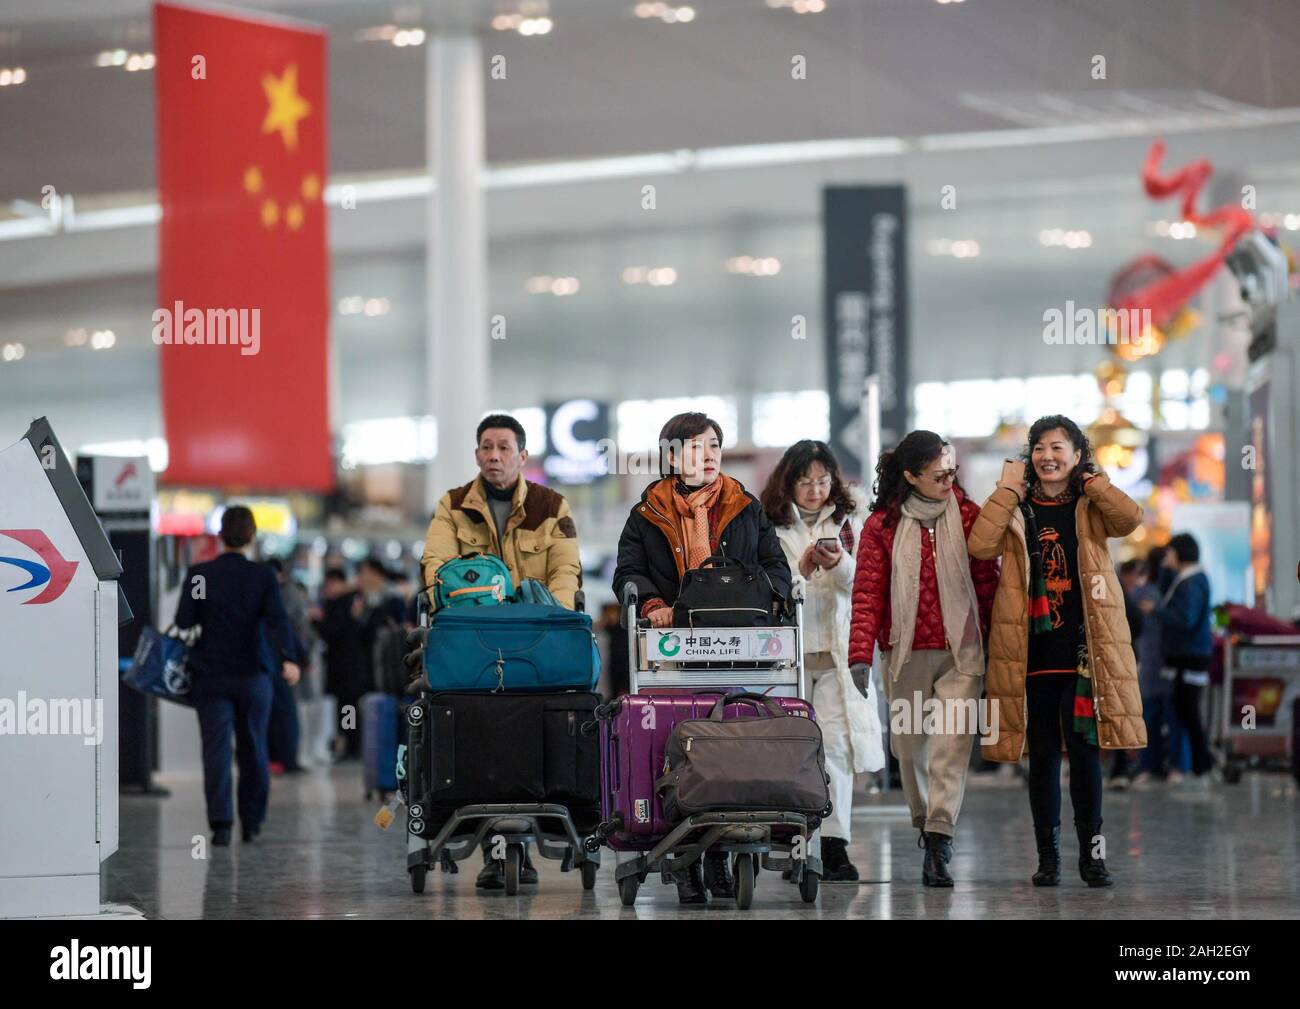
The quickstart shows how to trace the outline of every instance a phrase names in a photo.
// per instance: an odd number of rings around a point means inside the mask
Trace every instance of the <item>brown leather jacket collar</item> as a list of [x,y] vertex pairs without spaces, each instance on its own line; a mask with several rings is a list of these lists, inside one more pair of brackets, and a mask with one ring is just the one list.
[[[679,579],[686,572],[685,550],[679,548],[683,546],[678,516],[672,500],[674,493],[675,477],[664,477],[649,486],[644,493],[638,511],[643,517],[661,531],[667,539],[677,567]],[[723,484],[720,494],[718,532],[719,536],[729,523],[749,505],[751,499],[742,484],[725,474],[719,474],[718,478]]]

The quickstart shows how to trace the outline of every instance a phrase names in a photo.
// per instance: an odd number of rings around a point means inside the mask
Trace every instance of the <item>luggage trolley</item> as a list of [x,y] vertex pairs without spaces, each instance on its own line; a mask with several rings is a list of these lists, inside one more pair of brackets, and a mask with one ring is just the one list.
[[[651,628],[647,619],[637,618],[638,596],[635,584],[627,584],[623,596],[623,622],[628,631],[630,694],[637,694],[643,687],[691,688],[700,692],[737,687],[756,689],[793,685],[798,697],[807,699],[802,632],[803,585],[793,587],[794,625],[741,628]],[[615,874],[623,906],[633,906],[639,888],[651,872],[660,872],[665,883],[711,850],[730,854],[738,909],[749,908],[759,869],[786,872],[805,903],[816,902],[822,870],[821,860],[810,851],[817,830],[803,814],[776,810],[702,812],[688,817],[650,849],[618,864]],[[724,639],[736,656],[728,658],[709,657],[704,639]],[[774,837],[773,828],[788,828],[788,836]],[[796,846],[802,849],[806,857],[795,857]]]
[[[456,808],[437,834],[429,838],[425,806],[435,794],[434,782],[424,780],[431,765],[431,735],[438,727],[427,724],[428,702],[437,695],[427,685],[427,677],[421,677],[414,702],[407,709],[406,775],[398,784],[405,794],[407,817],[407,867],[413,893],[423,893],[428,870],[436,866],[453,875],[460,871],[456,863],[472,856],[485,840],[504,844],[505,894],[510,897],[517,894],[526,844],[531,844],[541,857],[561,861],[561,871],[579,870],[584,891],[593,891],[601,859],[598,845],[580,835],[568,808],[556,803],[502,803],[472,804]],[[420,627],[429,626],[426,595],[421,593],[418,606]],[[584,602],[580,591],[575,605],[581,610]]]
[[[1244,635],[1229,633],[1224,642],[1224,675],[1218,725],[1224,780],[1232,785],[1240,781],[1244,764],[1253,763],[1263,766],[1287,766],[1300,784],[1300,725],[1296,717],[1300,710],[1300,635]],[[1251,714],[1250,725],[1242,725],[1245,713]]]

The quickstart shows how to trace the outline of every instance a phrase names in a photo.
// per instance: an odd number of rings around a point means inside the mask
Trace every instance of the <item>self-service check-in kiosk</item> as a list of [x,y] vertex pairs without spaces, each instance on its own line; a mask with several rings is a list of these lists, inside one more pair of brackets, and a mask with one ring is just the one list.
[[0,451],[0,805],[0,917],[80,916],[101,914],[101,863],[118,848],[118,627],[132,616],[118,585],[120,564],[47,420],[35,421],[21,440]]

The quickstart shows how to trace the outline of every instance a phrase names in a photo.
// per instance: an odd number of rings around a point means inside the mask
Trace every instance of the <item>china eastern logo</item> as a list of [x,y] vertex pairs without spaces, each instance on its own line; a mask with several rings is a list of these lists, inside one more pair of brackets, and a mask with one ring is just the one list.
[[41,588],[41,592],[23,601],[24,605],[49,603],[59,598],[67,588],[78,566],[78,562],[65,560],[43,531],[34,529],[0,530],[0,536],[7,537],[20,543],[29,549],[39,558],[40,562],[24,558],[0,555],[0,564],[8,564],[22,569],[29,577],[29,581],[8,589],[9,593]]
[[659,639],[658,647],[661,654],[670,657],[675,655],[680,651],[681,645],[681,641],[680,636],[675,633],[663,634]]

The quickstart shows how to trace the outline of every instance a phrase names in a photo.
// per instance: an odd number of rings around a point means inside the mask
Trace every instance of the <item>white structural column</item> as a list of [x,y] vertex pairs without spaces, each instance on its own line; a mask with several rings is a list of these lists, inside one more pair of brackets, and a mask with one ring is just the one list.
[[468,29],[462,33],[433,34],[427,52],[427,159],[435,187],[428,204],[427,239],[427,285],[429,334],[427,360],[428,409],[437,420],[438,455],[429,470],[428,499],[431,511],[441,493],[473,477],[474,430],[486,407],[488,355],[487,262],[484,200],[481,185],[485,143],[482,51],[479,39]]

